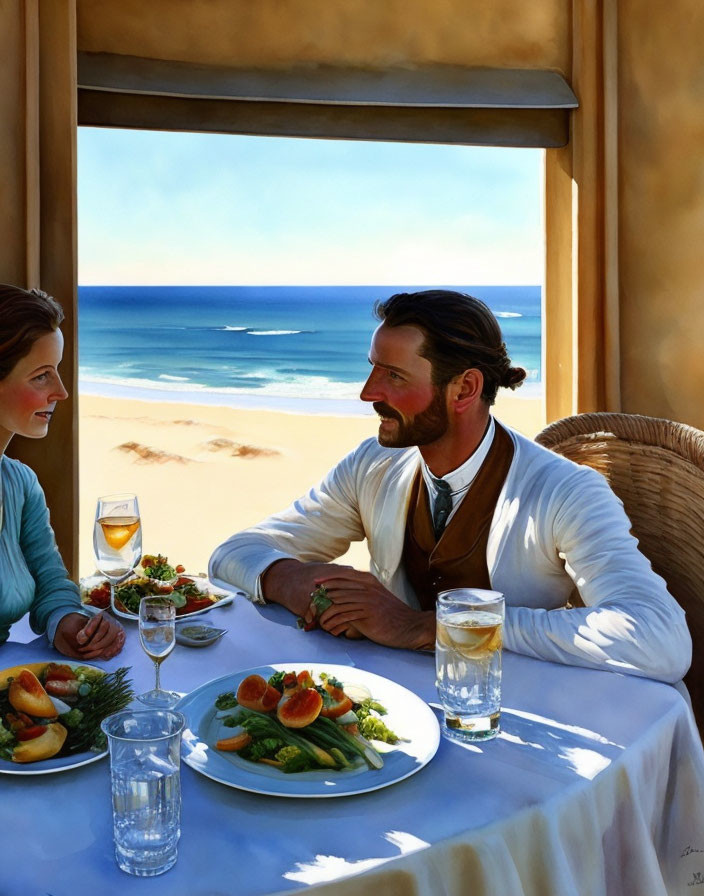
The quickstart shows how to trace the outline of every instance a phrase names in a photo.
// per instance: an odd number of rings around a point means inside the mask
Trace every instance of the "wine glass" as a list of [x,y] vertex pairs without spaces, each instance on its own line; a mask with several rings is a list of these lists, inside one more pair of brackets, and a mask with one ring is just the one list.
[[178,693],[161,690],[160,681],[160,665],[172,651],[175,645],[175,605],[167,597],[145,597],[140,601],[139,618],[139,633],[141,646],[155,664],[155,688],[137,697],[140,701],[151,707],[169,708],[175,705],[181,697]]
[[141,558],[142,548],[142,535],[140,515],[137,497],[131,493],[101,497],[97,502],[93,541],[98,570],[109,580],[111,595],[111,606],[114,610],[114,590],[116,585],[128,578]]

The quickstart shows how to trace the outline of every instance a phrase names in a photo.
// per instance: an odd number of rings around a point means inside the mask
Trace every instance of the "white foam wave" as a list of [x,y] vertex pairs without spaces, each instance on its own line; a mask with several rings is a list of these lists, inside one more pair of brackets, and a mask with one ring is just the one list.
[[[157,379],[116,377],[96,375],[81,371],[79,385],[89,387],[102,386],[133,391],[141,390],[187,394],[239,395],[292,398],[306,396],[330,399],[357,400],[364,383],[341,382],[317,376],[299,377],[289,381],[283,380],[271,381],[255,388],[237,387],[217,387],[199,383]],[[257,378],[255,373],[252,378]]]
[[248,335],[257,336],[264,336],[287,335],[293,335],[302,333],[304,331],[298,330],[250,330]]
[[242,326],[236,326],[224,325],[226,326],[217,329],[223,331],[242,332],[247,330],[249,328]]
[[79,378],[79,383],[86,384],[122,387],[133,390],[145,389],[162,391],[166,392],[173,391],[181,392],[218,391],[204,384],[186,381],[166,381],[162,379],[115,377],[89,374],[81,371]]
[[186,377],[164,374],[160,374],[158,378],[161,380],[171,381],[178,382],[188,382],[190,378]]
[[521,313],[513,312],[502,312],[496,311],[494,313],[496,317],[501,318],[520,318],[523,316]]

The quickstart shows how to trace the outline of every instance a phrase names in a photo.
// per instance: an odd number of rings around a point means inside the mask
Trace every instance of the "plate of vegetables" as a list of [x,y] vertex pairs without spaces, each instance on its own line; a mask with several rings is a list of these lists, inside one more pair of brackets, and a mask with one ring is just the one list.
[[183,698],[176,707],[186,715],[187,727],[182,736],[182,756],[187,765],[207,777],[236,788],[260,794],[302,798],[336,797],[373,791],[391,785],[419,771],[433,758],[439,745],[440,731],[436,716],[425,702],[403,686],[377,675],[352,667],[329,664],[281,663],[244,670],[212,680]]
[[48,774],[67,770],[99,760],[107,754],[107,745],[100,724],[105,717],[124,708],[134,699],[131,683],[127,678],[128,667],[108,673],[94,666],[72,662],[57,663],[46,661],[20,665],[0,671],[0,773],[20,775]]
[[82,603],[89,608],[99,610],[110,607],[115,615],[123,619],[138,620],[140,600],[145,596],[166,596],[176,604],[176,614],[179,618],[201,615],[216,606],[224,606],[233,602],[235,595],[214,585],[204,576],[186,574],[183,565],[171,566],[164,555],[144,555],[141,561],[139,573],[115,588],[114,601],[111,608],[110,586],[107,580],[97,575],[81,580]]

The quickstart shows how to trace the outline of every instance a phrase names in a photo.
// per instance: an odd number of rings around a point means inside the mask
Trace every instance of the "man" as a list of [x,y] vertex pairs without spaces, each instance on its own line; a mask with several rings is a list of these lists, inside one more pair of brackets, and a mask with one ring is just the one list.
[[[318,623],[331,634],[362,635],[388,646],[432,650],[435,637],[435,603],[437,592],[454,587],[494,588],[506,595],[505,648],[558,662],[620,671],[674,682],[680,680],[691,662],[691,641],[682,611],[638,549],[621,504],[600,474],[550,452],[495,421],[489,412],[499,387],[516,388],[526,373],[511,366],[496,318],[482,302],[458,292],[433,290],[411,294],[399,294],[376,306],[381,323],[373,335],[369,359],[372,369],[360,396],[380,415],[378,440],[368,439],[331,470],[321,484],[284,511],[229,539],[212,554],[210,574],[249,591],[256,600],[280,603],[298,615],[313,619],[312,592],[323,584],[333,604],[318,616]],[[371,561],[369,574],[332,563],[352,542],[367,537]],[[563,610],[576,585],[585,607]]]

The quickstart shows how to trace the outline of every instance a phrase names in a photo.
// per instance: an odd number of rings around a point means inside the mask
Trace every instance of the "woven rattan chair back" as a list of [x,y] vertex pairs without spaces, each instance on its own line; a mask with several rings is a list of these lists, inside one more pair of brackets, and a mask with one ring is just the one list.
[[623,503],[642,551],[668,585],[668,589],[685,611],[693,642],[693,664],[686,678],[700,732],[704,731],[704,433],[692,427],[667,420],[635,415],[604,413],[587,413],[563,419],[548,426],[536,437],[536,441],[578,463],[589,465],[603,474]]

